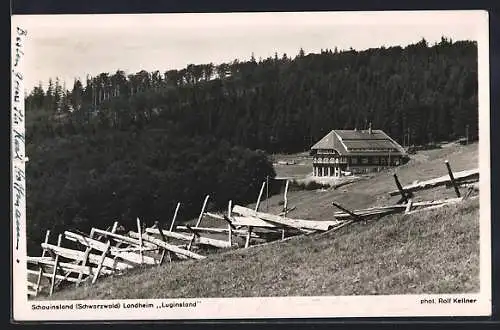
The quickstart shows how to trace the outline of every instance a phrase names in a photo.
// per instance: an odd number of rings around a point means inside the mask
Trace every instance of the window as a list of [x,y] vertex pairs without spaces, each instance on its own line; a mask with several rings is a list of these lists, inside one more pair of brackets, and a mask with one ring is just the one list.
[[355,157],[351,157],[351,164],[357,164],[357,158]]
[[373,164],[379,164],[379,157],[375,156],[373,158]]
[[368,164],[369,160],[368,157],[364,157],[361,159],[361,163],[364,164]]

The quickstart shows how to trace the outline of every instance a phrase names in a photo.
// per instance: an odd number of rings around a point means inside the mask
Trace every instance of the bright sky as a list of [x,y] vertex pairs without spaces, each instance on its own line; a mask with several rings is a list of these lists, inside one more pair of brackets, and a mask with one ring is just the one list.
[[484,13],[479,11],[444,11],[440,12],[352,12],[262,13],[177,14],[97,15],[60,15],[14,16],[11,23],[28,30],[24,60],[25,88],[29,90],[41,80],[45,85],[49,78],[58,77],[67,83],[67,88],[71,89],[75,76],[84,80],[87,74],[96,75],[102,72],[114,72],[119,69],[131,74],[144,69],[148,71],[180,69],[189,64],[220,63],[235,60],[248,60],[253,52],[257,59],[284,53],[294,57],[302,46],[306,53],[318,52],[322,49],[347,49],[351,47],[358,50],[374,47],[398,45],[405,46],[418,41],[423,37],[432,44],[443,36],[457,40],[478,40],[480,18],[484,18]]

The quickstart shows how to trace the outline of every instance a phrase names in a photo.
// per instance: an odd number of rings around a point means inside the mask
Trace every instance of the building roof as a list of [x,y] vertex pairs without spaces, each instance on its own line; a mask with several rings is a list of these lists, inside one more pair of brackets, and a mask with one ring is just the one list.
[[333,149],[342,155],[385,155],[389,153],[396,154],[405,154],[404,150],[400,145],[381,130],[372,130],[371,133],[367,130],[360,131],[354,130],[332,130],[319,141],[311,148],[312,150],[327,149]]
[[341,139],[346,140],[387,140],[389,137],[381,130],[372,130],[372,131],[371,135],[368,130],[334,130],[331,132],[335,132]]

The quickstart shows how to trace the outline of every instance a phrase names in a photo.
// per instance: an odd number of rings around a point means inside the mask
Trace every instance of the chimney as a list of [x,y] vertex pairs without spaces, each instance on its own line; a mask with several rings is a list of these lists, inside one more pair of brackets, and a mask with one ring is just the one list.
[[372,124],[370,121],[369,126],[369,134],[372,134]]

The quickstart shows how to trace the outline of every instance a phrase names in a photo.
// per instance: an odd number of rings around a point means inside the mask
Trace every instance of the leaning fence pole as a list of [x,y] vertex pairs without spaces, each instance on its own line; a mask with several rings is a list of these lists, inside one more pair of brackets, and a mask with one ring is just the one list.
[[167,238],[165,236],[163,232],[163,228],[159,221],[156,221],[155,223],[158,229],[159,233],[160,236],[163,242],[167,242]]
[[407,203],[406,210],[405,208],[405,213],[407,213],[411,212],[411,211],[413,204],[413,200],[410,198]]
[[73,270],[69,269],[71,270],[67,270],[66,274],[55,283],[55,288],[56,288],[63,282],[68,279],[73,271]]
[[258,197],[255,208],[256,213],[259,209],[259,205],[260,207],[261,200],[266,183],[265,180],[262,184]]
[[200,214],[195,227],[198,227],[200,224],[203,217],[208,200],[210,196],[208,195],[207,194],[204,200]]
[[[40,290],[40,285],[43,272],[43,267],[40,265],[37,281],[35,291],[37,294]],[[46,233],[45,240],[45,244],[48,244],[48,240],[50,235],[50,230],[47,230]],[[46,253],[46,249],[43,249],[42,254],[42,258],[44,257]]]
[[470,197],[470,196],[474,190],[475,189],[471,186],[470,186],[467,191],[464,197],[463,196],[463,200],[465,200]]
[[[90,252],[91,252],[92,248],[90,246],[86,248],[82,261],[81,266],[86,266]],[[75,285],[77,287],[79,286],[82,280],[83,276],[83,269],[81,269],[79,273],[77,281]]]
[[[263,192],[266,185],[266,181],[264,181],[259,192],[259,193],[255,208],[255,212],[258,212],[260,205]],[[250,245],[251,236],[253,228],[252,226],[248,226],[248,229],[245,244],[245,248],[248,248]]]
[[[230,247],[232,247],[232,227],[230,222],[228,222],[228,239]],[[229,200],[228,204],[227,217],[230,221],[231,218],[232,208],[232,200]]]
[[266,179],[266,210],[268,213],[269,209],[269,177],[267,174]]
[[356,219],[356,221],[361,221],[363,220],[362,217],[345,208],[338,204],[334,202],[332,202],[332,205],[336,206],[336,207],[352,216],[352,217]]
[[[207,194],[204,200],[200,214],[196,224],[195,228],[199,226],[204,215],[207,204],[209,197]],[[194,231],[191,239],[188,245],[188,248],[186,249],[190,250],[192,246],[195,241],[195,238],[199,235]]]
[[95,274],[92,280],[92,284],[94,284],[96,281],[102,268],[104,261],[108,252],[110,248],[110,240],[108,240],[106,244],[106,247],[101,256],[101,258],[99,261],[97,269]]
[[174,213],[172,221],[170,226],[170,230],[168,231],[172,232],[177,215],[181,204],[182,203],[178,202]]
[[163,248],[162,251],[158,265],[162,265],[163,263],[164,258],[166,253],[166,249]]
[[139,251],[141,259],[141,264],[144,263],[143,248],[142,232],[141,223],[139,218],[137,218],[137,227],[139,238]]
[[196,237],[199,237],[199,235],[191,226],[187,225],[186,224],[187,229],[193,232],[193,235],[187,247],[187,250],[190,251],[194,242],[195,242]]
[[[92,249],[89,245],[86,249],[81,262],[81,266],[86,266],[88,261],[89,255]],[[80,285],[83,278],[83,269],[81,269],[79,273],[77,281],[75,284],[76,288],[77,287]],[[90,238],[93,239],[94,237],[95,231],[94,233],[94,228],[92,228],[90,234]],[[113,226],[112,230],[116,231],[118,224],[118,222],[116,221]],[[115,225],[116,223],[116,227],[115,229]]]
[[[286,182],[284,194],[284,203],[283,214],[284,218],[286,218],[288,209],[288,201],[287,196],[289,185],[289,181],[287,178]],[[282,241],[285,237],[285,228],[283,228],[282,231]]]
[[[167,243],[167,240],[165,236],[164,235],[162,226],[159,221],[156,221],[155,223],[159,231],[160,236],[163,242]],[[163,248],[159,264],[160,265],[163,263],[164,257],[166,253],[167,252],[165,248]],[[168,252],[169,254],[169,259],[171,262],[170,252]]]
[[[85,253],[83,256],[81,266],[86,266],[89,259],[89,255],[91,250],[93,249],[89,246],[85,249]],[[82,281],[83,275],[83,268],[78,275],[78,279],[75,285],[78,287]],[[118,228],[118,221],[114,221],[112,229],[111,227],[111,233],[114,234]],[[93,284],[97,278],[98,277],[102,267],[101,268],[97,267],[97,270],[92,281]],[[94,232],[93,227],[90,233],[90,238],[94,238]],[[107,247],[105,251],[104,256],[105,258],[108,249]],[[108,239],[108,243],[111,244],[109,240]],[[102,259],[102,262],[104,262],[104,259]]]
[[250,240],[252,232],[252,228],[253,228],[252,226],[248,226],[248,228],[245,244],[245,248],[248,248],[250,245]]
[[286,211],[288,203],[287,196],[289,185],[289,180],[287,179],[286,181],[284,195],[284,210]]
[[445,164],[447,168],[450,179],[451,182],[454,188],[456,194],[459,199],[461,196],[458,186],[454,178],[454,176],[451,168],[449,164],[448,160],[445,160]]
[[[51,284],[50,289],[49,296],[52,296],[54,288],[56,276],[56,274],[58,266],[59,254],[56,253],[54,264],[54,266],[51,280]],[[58,247],[60,247],[62,239],[62,234],[59,234],[57,244]]]
[[407,202],[408,202],[408,198],[398,178],[397,174],[393,174],[395,181],[395,182],[400,193],[402,197],[401,198],[402,201]]
[[112,233],[115,233],[118,227],[118,223],[119,225],[118,221],[115,221],[111,230]]

